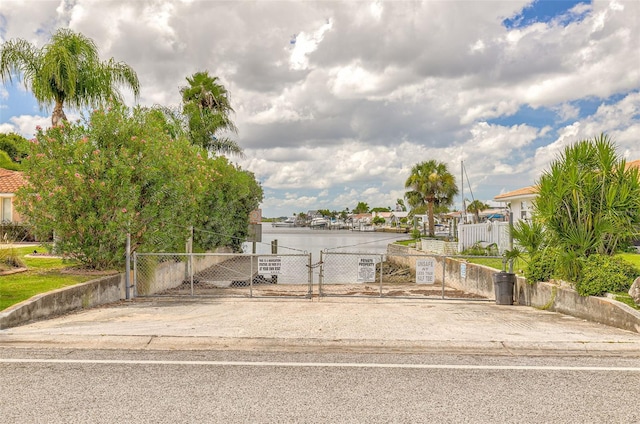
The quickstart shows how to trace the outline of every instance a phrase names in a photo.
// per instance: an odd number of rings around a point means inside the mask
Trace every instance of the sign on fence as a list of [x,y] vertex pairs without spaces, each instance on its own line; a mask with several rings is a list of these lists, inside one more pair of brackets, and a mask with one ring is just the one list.
[[429,258],[425,259],[416,259],[416,284],[435,284],[435,258]]
[[359,258],[358,265],[358,271],[357,282],[375,282],[376,270],[376,264],[375,259],[371,258]]
[[282,257],[258,257],[258,273],[264,275],[278,275],[281,273],[282,265]]

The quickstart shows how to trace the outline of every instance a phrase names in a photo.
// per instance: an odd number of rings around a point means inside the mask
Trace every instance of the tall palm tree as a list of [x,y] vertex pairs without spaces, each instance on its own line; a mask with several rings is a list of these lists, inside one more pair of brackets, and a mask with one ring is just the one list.
[[405,195],[408,201],[409,205],[415,208],[426,204],[428,208],[429,222],[429,235],[433,237],[435,233],[434,212],[434,206],[440,205],[447,206],[452,204],[454,196],[459,192],[455,181],[455,177],[449,171],[445,163],[430,160],[414,165],[408,178],[405,183],[405,188],[411,189]]
[[10,40],[2,44],[0,56],[0,75],[3,81],[12,81],[13,75],[22,76],[26,88],[30,88],[36,100],[41,107],[48,109],[53,102],[52,125],[56,126],[67,119],[63,107],[79,109],[98,106],[108,100],[123,100],[117,86],[124,85],[131,89],[135,95],[139,96],[139,82],[136,74],[131,67],[121,62],[116,62],[113,58],[106,62],[100,62],[98,54],[98,50],[93,40],[65,28],[61,28],[54,33],[49,43],[39,48],[22,39]]
[[475,221],[478,222],[480,221],[480,217],[479,214],[480,212],[489,208],[489,205],[481,201],[476,199],[471,202],[467,205],[467,210],[473,213],[475,217]]
[[188,86],[181,88],[183,107],[183,113],[187,121],[188,133],[192,144],[200,146],[214,152],[242,155],[242,150],[234,140],[216,134],[226,131],[237,133],[237,129],[229,115],[234,111],[230,103],[229,93],[223,85],[219,84],[218,77],[212,77],[206,72],[198,72],[187,78]]

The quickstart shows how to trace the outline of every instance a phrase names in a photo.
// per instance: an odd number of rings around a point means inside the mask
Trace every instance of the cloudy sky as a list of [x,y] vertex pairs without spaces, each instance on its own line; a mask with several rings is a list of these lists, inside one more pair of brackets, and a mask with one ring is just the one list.
[[[631,160],[640,158],[640,2],[636,0],[550,1],[513,0],[441,1],[137,1],[112,0],[24,1],[2,0],[0,7],[0,42],[21,37],[41,47],[57,27],[68,27],[95,40],[103,59],[113,58],[133,66],[141,82],[140,105],[177,106],[185,77],[203,69],[219,77],[230,92],[238,131],[237,140],[247,156],[233,160],[254,173],[264,188],[263,216],[285,216],[311,209],[352,210],[360,200],[372,206],[392,207],[405,194],[404,184],[414,163],[432,159],[445,162],[462,186],[461,161],[466,171],[464,182],[465,198],[489,201],[501,193],[530,185],[565,145],[606,132],[616,141],[620,154]],[[31,138],[36,125],[49,126],[49,110],[40,110],[22,84],[14,82],[0,87],[0,132],[16,132]]]

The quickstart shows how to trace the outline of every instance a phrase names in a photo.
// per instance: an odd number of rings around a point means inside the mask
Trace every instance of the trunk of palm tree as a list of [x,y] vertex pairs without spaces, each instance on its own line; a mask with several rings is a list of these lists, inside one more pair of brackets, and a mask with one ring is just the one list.
[[63,103],[57,100],[52,114],[52,126],[55,127],[59,125],[64,121],[67,121],[67,118],[64,112],[63,107]]
[[434,237],[435,233],[434,214],[434,201],[429,201],[428,204],[428,209],[429,215],[428,219],[429,223],[429,235],[430,237]]

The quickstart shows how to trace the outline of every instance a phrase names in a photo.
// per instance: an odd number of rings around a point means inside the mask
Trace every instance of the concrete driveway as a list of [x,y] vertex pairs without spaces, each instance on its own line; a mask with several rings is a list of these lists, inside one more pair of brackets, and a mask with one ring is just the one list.
[[484,301],[415,300],[349,298],[295,299],[198,299],[137,300],[83,311],[0,331],[0,347],[23,347],[160,350],[333,351],[358,352],[446,352],[505,355],[613,355],[640,356],[640,334],[524,306],[506,306]]

